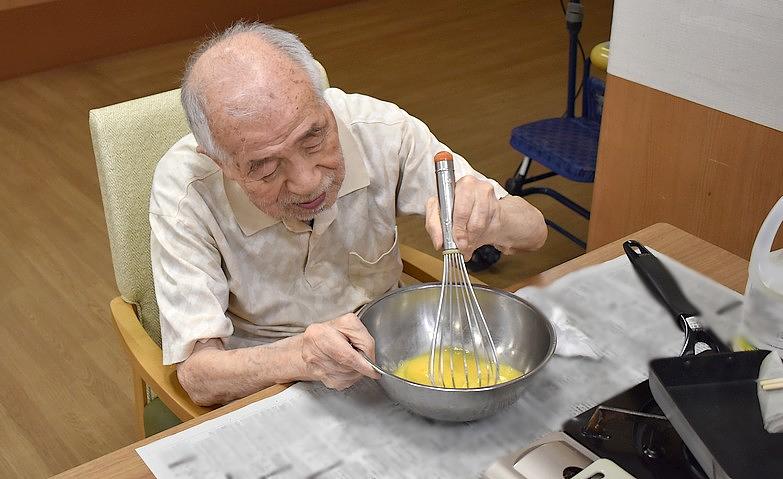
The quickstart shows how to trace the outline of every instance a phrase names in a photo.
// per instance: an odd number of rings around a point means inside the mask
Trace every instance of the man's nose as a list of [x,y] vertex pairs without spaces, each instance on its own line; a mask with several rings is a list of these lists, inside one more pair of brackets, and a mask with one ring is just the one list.
[[289,192],[299,195],[306,195],[311,193],[320,186],[322,178],[322,174],[316,164],[303,158],[298,158],[291,162],[291,167],[286,183],[286,187]]

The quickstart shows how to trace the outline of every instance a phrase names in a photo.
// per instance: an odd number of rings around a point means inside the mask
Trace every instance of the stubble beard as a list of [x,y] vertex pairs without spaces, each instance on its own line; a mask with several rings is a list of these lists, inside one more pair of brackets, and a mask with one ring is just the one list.
[[[300,195],[291,193],[287,193],[284,197],[278,199],[277,206],[277,215],[272,215],[282,220],[293,219],[306,222],[312,220],[319,214],[330,207],[336,202],[339,190],[344,180],[345,172],[344,162],[337,168],[326,172],[316,192],[305,195]],[[322,203],[315,209],[305,209],[298,204],[311,202],[318,198],[326,192],[326,197]],[[266,213],[267,208],[259,208]]]

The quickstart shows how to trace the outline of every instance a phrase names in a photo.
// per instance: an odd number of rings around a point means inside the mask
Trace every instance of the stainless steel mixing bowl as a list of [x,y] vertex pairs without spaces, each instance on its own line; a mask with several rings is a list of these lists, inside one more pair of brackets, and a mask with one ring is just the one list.
[[434,419],[449,421],[468,421],[487,416],[515,402],[528,384],[529,378],[544,366],[555,351],[556,335],[553,327],[541,312],[517,296],[504,291],[484,286],[474,286],[476,297],[481,307],[494,340],[499,362],[511,366],[524,373],[520,378],[492,386],[468,389],[451,389],[418,384],[398,377],[393,374],[402,361],[429,352],[437,314],[440,284],[429,283],[414,285],[392,291],[362,308],[357,314],[376,341],[376,363],[372,365],[381,375],[379,383],[389,397],[415,413]]

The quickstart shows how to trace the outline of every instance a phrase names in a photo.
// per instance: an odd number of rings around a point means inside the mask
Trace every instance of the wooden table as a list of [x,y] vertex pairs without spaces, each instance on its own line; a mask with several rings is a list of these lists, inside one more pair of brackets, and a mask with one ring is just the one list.
[[[570,272],[591,265],[603,262],[624,254],[621,245],[625,239],[634,239],[735,290],[743,293],[747,279],[748,261],[667,224],[656,224],[628,237],[614,242],[523,281],[507,289],[514,291],[525,285],[545,285]],[[274,386],[148,438],[135,443],[58,475],[62,478],[81,478],[88,477],[111,478],[150,478],[154,477],[135,451],[138,447],[188,428],[212,418],[220,416],[251,403],[268,397],[284,390],[286,386]]]

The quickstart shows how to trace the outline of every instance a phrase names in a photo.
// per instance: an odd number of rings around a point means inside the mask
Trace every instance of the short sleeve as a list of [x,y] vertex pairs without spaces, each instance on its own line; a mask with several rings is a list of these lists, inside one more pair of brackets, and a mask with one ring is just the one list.
[[221,256],[209,232],[202,228],[184,222],[174,217],[150,213],[151,233],[151,259],[157,300],[160,311],[160,321],[164,364],[172,364],[181,362],[188,358],[198,340],[214,338],[227,338],[233,334],[233,326],[226,314],[229,293],[227,281],[221,265]]
[[471,175],[492,185],[498,199],[509,195],[495,180],[489,179],[477,171],[461,156],[455,153],[447,146],[438,140],[424,123],[415,117],[403,112],[404,118],[400,125],[402,129],[400,152],[400,174],[398,188],[397,206],[398,214],[424,214],[427,200],[431,197],[437,195],[433,157],[438,151],[447,151],[452,152],[454,159],[455,176],[457,180],[467,175]]

